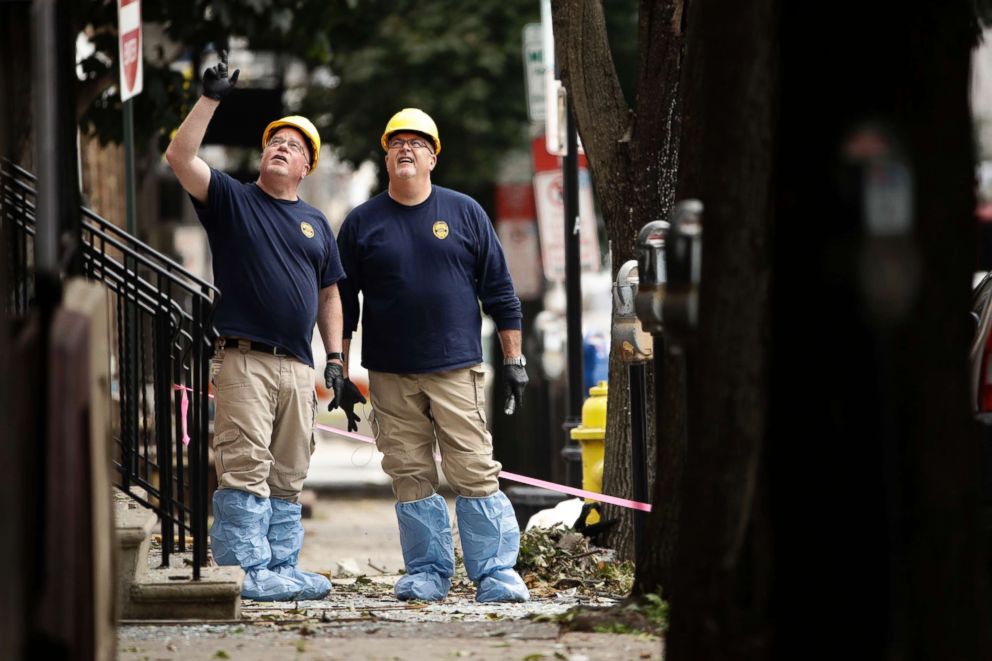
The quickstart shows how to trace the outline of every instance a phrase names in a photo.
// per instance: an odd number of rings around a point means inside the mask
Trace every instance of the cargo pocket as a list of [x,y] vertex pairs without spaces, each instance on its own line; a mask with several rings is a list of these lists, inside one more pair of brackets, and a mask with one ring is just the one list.
[[485,372],[481,365],[470,368],[470,372],[474,387],[476,412],[484,427],[487,423],[485,397]]
[[315,434],[314,427],[315,429],[317,410],[318,402],[316,392],[312,390],[311,420],[310,445],[309,443],[310,454],[312,458],[316,448]]
[[227,430],[214,437],[214,454],[218,475],[233,473],[245,473],[253,471],[257,466],[257,461],[253,460],[250,444],[238,428]]

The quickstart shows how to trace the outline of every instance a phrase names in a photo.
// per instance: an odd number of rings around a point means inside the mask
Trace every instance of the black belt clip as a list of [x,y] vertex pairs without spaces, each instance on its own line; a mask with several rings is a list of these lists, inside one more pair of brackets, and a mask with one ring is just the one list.
[[229,338],[222,338],[222,346],[225,348],[232,348],[239,347],[241,342],[247,342],[251,350],[279,357],[289,357],[292,355],[281,348],[261,342],[253,340],[244,340],[237,338]]

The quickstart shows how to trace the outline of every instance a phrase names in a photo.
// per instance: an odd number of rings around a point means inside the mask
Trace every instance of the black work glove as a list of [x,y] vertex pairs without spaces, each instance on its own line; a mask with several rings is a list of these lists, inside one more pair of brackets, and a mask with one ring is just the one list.
[[325,366],[324,375],[326,388],[333,390],[334,396],[329,406],[328,411],[332,410],[338,406],[338,401],[344,389],[343,365],[328,361]]
[[221,101],[236,85],[240,71],[239,69],[234,71],[230,78],[228,76],[227,50],[223,50],[220,55],[220,62],[212,67],[207,68],[204,72],[202,77],[203,89],[203,95],[214,100]]
[[503,375],[506,386],[506,402],[504,408],[506,415],[512,415],[516,409],[522,405],[522,398],[524,390],[529,381],[525,368],[521,365],[503,365]]
[[348,423],[347,428],[348,432],[357,432],[358,428],[357,424],[361,419],[354,411],[354,406],[360,403],[364,405],[367,401],[358,388],[350,379],[344,379],[340,396],[336,392],[334,400],[329,404],[328,409],[330,411],[339,406],[345,412]]

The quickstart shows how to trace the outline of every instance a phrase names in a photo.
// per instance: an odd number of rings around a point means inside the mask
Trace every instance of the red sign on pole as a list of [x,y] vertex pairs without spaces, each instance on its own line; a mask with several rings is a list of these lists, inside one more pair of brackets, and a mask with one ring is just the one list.
[[121,100],[125,101],[141,92],[143,87],[143,65],[141,35],[141,23],[140,0],[118,0],[120,83]]

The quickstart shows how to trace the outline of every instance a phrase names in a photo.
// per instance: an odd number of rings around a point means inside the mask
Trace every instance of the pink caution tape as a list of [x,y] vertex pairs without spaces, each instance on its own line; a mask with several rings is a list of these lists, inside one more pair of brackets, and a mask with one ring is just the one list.
[[650,504],[616,497],[562,485],[501,470],[499,476],[506,479],[588,499],[646,512],[650,512],[652,508]]
[[371,444],[375,444],[374,439],[363,435],[320,424],[315,424],[316,428],[358,441]]
[[180,404],[181,408],[182,432],[182,441],[183,445],[188,447],[190,440],[188,433],[187,423],[188,417],[188,407],[189,405],[187,393],[188,388],[184,386],[174,385],[174,391],[179,391],[181,394],[181,400]]
[[[193,392],[191,388],[179,385],[174,385],[174,391],[181,391],[181,400],[180,404],[181,408],[182,430],[182,439],[183,445],[188,447],[190,440],[187,427],[188,421],[188,409],[189,405],[187,391]],[[213,395],[208,394],[208,397],[212,399]]]
[[[501,471],[499,477],[509,480],[579,497],[646,512],[650,512],[652,508],[651,504],[607,495],[558,484],[505,471]],[[315,428],[340,436],[361,442],[375,445],[375,441],[370,437],[321,424],[314,424]],[[183,425],[183,444],[188,446],[189,440],[186,428],[186,423],[188,408],[187,391],[193,392],[190,388],[176,385],[174,389],[182,391],[181,402]]]
[[[558,484],[505,471],[500,472],[499,477],[509,480],[579,497],[646,512],[650,512],[652,508],[651,504],[616,497]],[[355,433],[316,423],[315,428],[366,443],[374,444],[375,442],[372,438]]]

